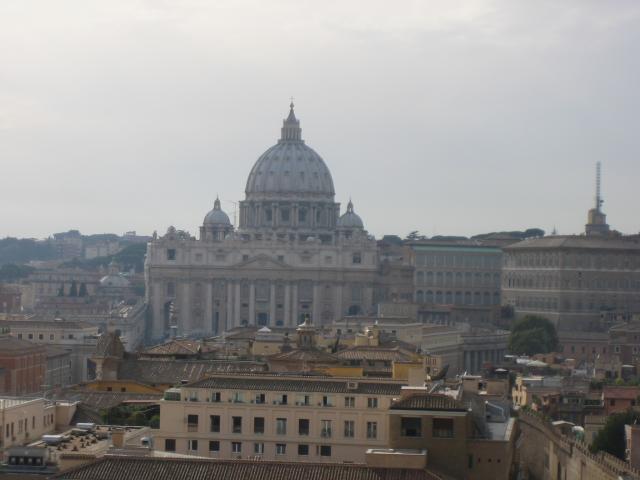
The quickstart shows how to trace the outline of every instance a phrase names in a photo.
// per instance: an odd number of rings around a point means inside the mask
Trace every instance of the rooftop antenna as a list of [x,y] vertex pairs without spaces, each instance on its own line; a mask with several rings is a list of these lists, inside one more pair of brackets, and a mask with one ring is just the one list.
[[596,198],[595,196],[596,204],[595,206],[597,211],[599,211],[604,201],[601,197],[601,163],[599,160],[596,164]]

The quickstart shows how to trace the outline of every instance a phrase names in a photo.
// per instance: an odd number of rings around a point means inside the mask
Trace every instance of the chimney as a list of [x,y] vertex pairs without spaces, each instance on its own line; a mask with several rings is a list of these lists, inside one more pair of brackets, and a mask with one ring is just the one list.
[[121,428],[114,428],[111,433],[111,436],[112,444],[114,448],[120,449],[124,448],[124,444],[125,430]]

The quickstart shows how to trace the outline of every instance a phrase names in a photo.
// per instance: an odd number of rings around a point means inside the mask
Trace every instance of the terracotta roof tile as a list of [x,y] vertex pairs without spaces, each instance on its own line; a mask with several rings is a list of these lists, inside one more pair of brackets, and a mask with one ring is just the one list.
[[234,480],[238,479],[267,480],[335,480],[425,480],[434,478],[428,471],[416,469],[384,468],[374,468],[363,465],[350,465],[322,463],[294,463],[240,460],[227,461],[221,460],[179,459],[157,458],[119,457],[107,455],[95,462],[68,470],[53,477],[58,479],[69,480],[120,480],[125,479],[148,480],[169,480],[179,479],[202,480]]

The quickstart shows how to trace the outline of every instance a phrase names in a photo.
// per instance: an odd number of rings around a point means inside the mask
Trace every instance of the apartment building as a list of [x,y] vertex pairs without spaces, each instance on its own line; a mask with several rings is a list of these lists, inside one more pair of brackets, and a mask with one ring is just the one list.
[[179,388],[169,389],[160,403],[161,429],[155,436],[155,445],[158,450],[216,458],[260,458],[265,460],[364,463],[366,450],[370,448],[384,448],[388,442],[388,412],[393,399],[400,396],[402,385],[394,381],[328,378],[313,376],[295,377],[258,375],[215,375],[204,380]]

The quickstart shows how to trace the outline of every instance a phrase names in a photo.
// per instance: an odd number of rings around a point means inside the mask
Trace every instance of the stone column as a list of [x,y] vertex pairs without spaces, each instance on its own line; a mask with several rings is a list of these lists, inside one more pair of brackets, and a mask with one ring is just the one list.
[[153,314],[152,333],[151,335],[153,340],[157,340],[164,336],[165,332],[164,319],[164,305],[163,284],[160,282],[155,282],[152,286],[152,305],[153,309],[152,314]]
[[233,326],[233,285],[231,281],[228,281],[226,291],[227,289],[226,308],[226,322],[224,330],[230,330]]
[[241,324],[240,314],[241,298],[241,287],[239,279],[235,284],[234,305],[234,327],[239,327]]
[[191,311],[190,286],[190,282],[184,282],[182,285],[182,297],[180,302],[179,315],[178,321],[180,322],[178,329],[181,334],[186,334],[190,333],[191,329]]
[[285,284],[284,297],[284,326],[291,326],[291,286],[288,282]]
[[297,326],[299,322],[298,313],[298,287],[296,283],[293,283],[292,288],[292,298],[291,307],[292,305],[291,314],[291,323],[293,327]]
[[371,287],[365,287],[363,293],[363,305],[365,312],[363,313],[368,314],[372,310],[373,304],[373,288]]
[[255,302],[256,298],[255,283],[251,281],[250,285],[249,298],[249,325],[256,325]]
[[205,294],[206,295],[205,302],[205,307],[204,316],[205,318],[203,327],[205,332],[213,332],[213,310],[212,306],[213,298],[212,300],[213,292],[213,284],[211,280],[206,283]]
[[335,286],[335,299],[334,316],[334,320],[341,320],[344,314],[343,305],[343,297],[344,283],[336,283]]
[[321,285],[314,283],[313,288],[313,293],[312,316],[312,322],[317,326],[321,324]]
[[270,300],[269,307],[270,305],[269,316],[269,320],[268,324],[272,326],[276,325],[276,285],[273,280],[270,284]]

